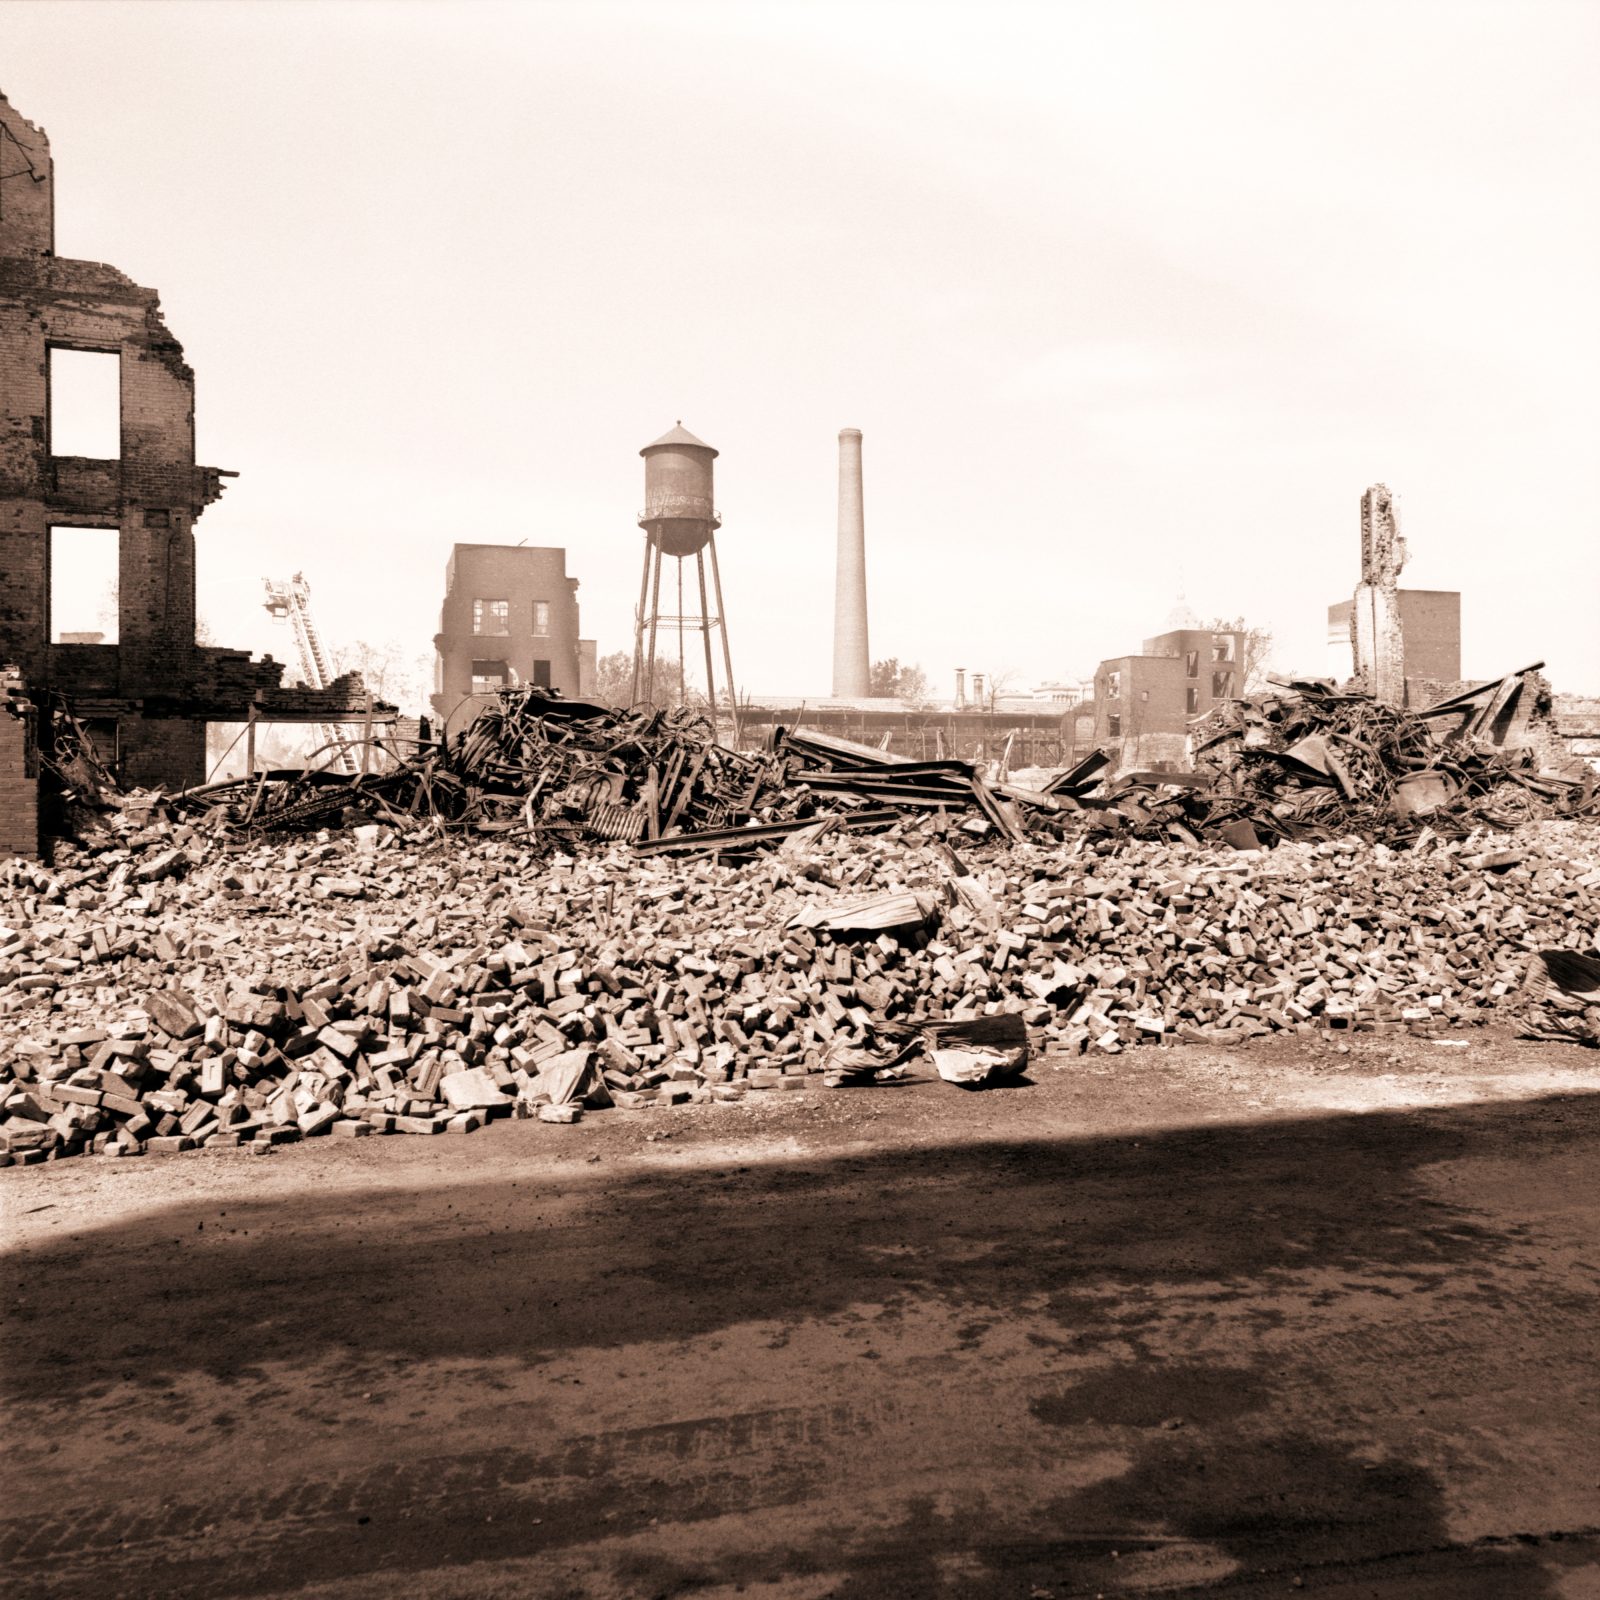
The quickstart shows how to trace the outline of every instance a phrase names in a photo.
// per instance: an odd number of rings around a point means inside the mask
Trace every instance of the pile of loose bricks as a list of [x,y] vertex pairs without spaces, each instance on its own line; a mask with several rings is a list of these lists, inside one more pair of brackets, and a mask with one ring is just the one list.
[[[276,1144],[313,1135],[469,1133],[497,1115],[571,1121],[588,1108],[728,1101],[820,1086],[830,1047],[866,1047],[921,1021],[1020,1012],[1039,1050],[1062,1058],[1164,1042],[1238,1043],[1260,1035],[1386,1028],[1426,1032],[1509,1018],[1540,948],[1593,951],[1600,922],[1600,843],[1591,824],[1546,822],[1512,834],[1423,840],[1403,852],[1351,838],[1250,851],[1129,839],[1004,846],[914,820],[881,835],[804,838],[748,860],[639,858],[621,844],[595,856],[549,858],[502,835],[473,838],[373,826],[284,844],[133,817],[97,849],[63,848],[54,865],[0,861],[0,1163]],[[883,926],[884,904],[914,908],[897,926]]]

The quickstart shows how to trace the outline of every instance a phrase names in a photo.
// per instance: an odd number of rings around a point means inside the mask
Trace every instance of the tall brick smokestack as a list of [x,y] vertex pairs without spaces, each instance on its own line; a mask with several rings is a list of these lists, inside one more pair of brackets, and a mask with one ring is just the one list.
[[839,497],[833,676],[832,694],[837,697],[863,697],[871,692],[867,613],[862,466],[862,432],[849,427],[840,431]]

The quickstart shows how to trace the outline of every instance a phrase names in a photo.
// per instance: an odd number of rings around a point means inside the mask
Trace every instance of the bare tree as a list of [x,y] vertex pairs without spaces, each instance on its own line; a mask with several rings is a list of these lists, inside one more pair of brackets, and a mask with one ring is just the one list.
[[985,676],[982,700],[982,708],[992,715],[996,708],[998,700],[1006,694],[1018,676],[1017,669],[1009,668],[997,673]]
[[335,675],[357,671],[368,689],[376,699],[392,702],[410,715],[427,714],[433,667],[432,650],[420,651],[400,641],[392,640],[379,644],[359,640],[331,649],[332,665]]

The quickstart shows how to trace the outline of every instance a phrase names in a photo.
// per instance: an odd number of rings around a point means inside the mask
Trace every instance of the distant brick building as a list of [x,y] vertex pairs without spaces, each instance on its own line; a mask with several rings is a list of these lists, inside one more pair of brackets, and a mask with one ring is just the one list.
[[[1457,685],[1461,679],[1460,592],[1401,589],[1396,591],[1401,635],[1406,704],[1427,705],[1436,697],[1435,686]],[[1351,677],[1354,670],[1352,635],[1353,600],[1346,600],[1328,606],[1328,671],[1341,682]]]
[[1246,634],[1197,628],[1180,628],[1145,640],[1142,654],[1102,660],[1095,677],[1095,743],[1116,753],[1116,770],[1180,770],[1187,765],[1187,733],[1189,724],[1223,702],[1242,696]]
[[432,708],[451,733],[463,727],[469,701],[485,704],[502,687],[539,686],[575,696],[594,692],[595,643],[579,638],[578,580],[567,574],[564,548],[457,543],[449,558],[439,632],[435,635],[436,663]]

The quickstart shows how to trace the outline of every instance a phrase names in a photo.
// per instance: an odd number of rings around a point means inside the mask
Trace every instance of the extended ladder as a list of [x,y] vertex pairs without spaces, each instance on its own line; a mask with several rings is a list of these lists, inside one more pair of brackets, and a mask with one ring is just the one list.
[[[290,622],[297,646],[302,673],[309,688],[325,691],[333,679],[309,606],[309,585],[300,572],[287,582],[270,579],[264,580],[267,596],[265,608],[273,618]],[[318,728],[324,744],[333,747],[335,753],[330,764],[333,770],[353,775],[360,769],[338,727],[325,723]]]

